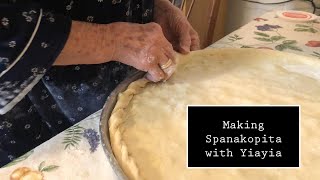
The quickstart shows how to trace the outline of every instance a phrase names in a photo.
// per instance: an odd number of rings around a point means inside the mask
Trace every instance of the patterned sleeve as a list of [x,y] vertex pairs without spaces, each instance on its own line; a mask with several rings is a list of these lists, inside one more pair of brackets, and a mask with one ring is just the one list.
[[43,76],[44,74],[53,63],[56,58],[61,51],[68,37],[71,25],[71,19],[63,15],[57,14],[43,10],[38,4],[22,4],[0,3],[0,114],[4,114],[14,107],[33,87]]

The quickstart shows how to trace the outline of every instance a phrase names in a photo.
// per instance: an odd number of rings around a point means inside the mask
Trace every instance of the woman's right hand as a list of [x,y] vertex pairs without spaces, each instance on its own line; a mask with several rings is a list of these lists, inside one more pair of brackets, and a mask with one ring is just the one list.
[[170,58],[174,63],[175,57],[175,53],[171,44],[167,40],[163,34],[161,27],[157,23],[139,24],[122,22],[118,22],[105,25],[99,24],[92,24],[74,21],[71,30],[69,37],[65,46],[54,65],[92,64],[98,64],[115,60],[134,67],[140,70],[147,72],[147,78],[152,81],[157,82],[168,78],[168,76],[161,67],[161,66],[166,64]]
[[126,23],[121,22],[117,23],[110,24],[110,34],[116,35],[115,40],[115,50],[113,58],[121,62],[132,66],[138,69],[149,73],[147,76],[150,80],[155,81],[159,81],[167,78],[167,74],[160,67],[166,64],[170,59],[174,62],[175,58],[175,54],[172,46],[168,40],[165,37],[160,26],[156,23],[140,24]]

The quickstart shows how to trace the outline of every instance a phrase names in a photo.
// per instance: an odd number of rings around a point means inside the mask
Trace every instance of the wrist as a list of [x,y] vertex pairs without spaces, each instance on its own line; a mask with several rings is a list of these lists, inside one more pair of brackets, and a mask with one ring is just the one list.
[[106,62],[112,60],[112,47],[110,48],[107,46],[110,45],[111,47],[111,43],[107,44],[109,34],[107,25],[103,25],[87,23],[83,22],[74,21],[72,22],[71,31],[67,41],[62,51],[54,64],[57,65],[64,65],[87,64],[98,64]]

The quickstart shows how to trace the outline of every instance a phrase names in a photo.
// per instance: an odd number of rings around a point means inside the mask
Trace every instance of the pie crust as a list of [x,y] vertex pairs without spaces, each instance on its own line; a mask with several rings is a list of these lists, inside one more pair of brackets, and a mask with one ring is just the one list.
[[[119,94],[117,103],[109,120],[111,146],[118,162],[129,179],[212,179],[254,180],[258,179],[265,180],[304,180],[318,179],[320,175],[320,87],[320,60],[277,51],[250,49],[208,49],[190,53],[189,55],[179,55],[179,60],[175,74],[166,83],[149,83],[143,78],[130,84],[126,91]],[[301,108],[301,161],[302,167],[297,169],[186,169],[186,108],[187,104],[224,105],[254,104],[261,105],[265,104],[284,105],[300,104]]]

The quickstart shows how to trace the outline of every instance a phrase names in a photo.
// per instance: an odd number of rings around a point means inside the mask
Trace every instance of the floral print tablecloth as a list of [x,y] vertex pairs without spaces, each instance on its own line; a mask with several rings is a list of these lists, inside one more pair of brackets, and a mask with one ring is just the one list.
[[217,42],[211,45],[210,47],[215,48],[248,48],[269,49],[294,53],[313,57],[320,58],[320,17],[316,21],[300,23],[302,22],[291,22],[277,17],[275,12],[270,12],[260,17],[255,19],[246,25],[226,36]]
[[[107,179],[117,179],[105,155],[100,141],[99,126],[100,115],[101,111],[98,111],[74,126],[70,128],[22,156],[6,166],[0,169],[0,179],[10,179],[10,175],[16,170],[20,168],[20,170],[29,172],[24,175],[37,175],[40,179],[42,177],[47,180],[64,179],[69,180],[90,179],[94,180]],[[290,52],[320,59],[320,21],[302,23],[285,21],[276,17],[275,12],[271,12],[255,19],[251,22],[223,38],[208,48],[252,48],[269,49]]]

